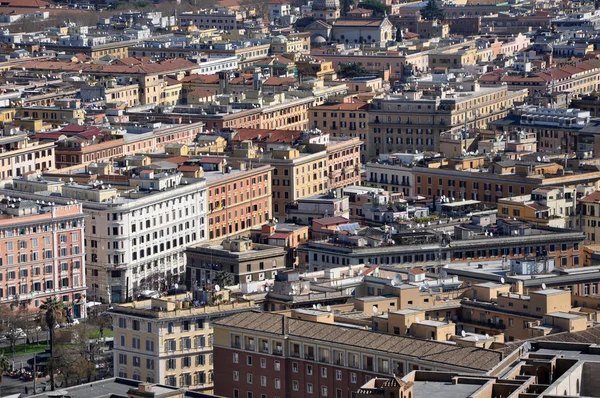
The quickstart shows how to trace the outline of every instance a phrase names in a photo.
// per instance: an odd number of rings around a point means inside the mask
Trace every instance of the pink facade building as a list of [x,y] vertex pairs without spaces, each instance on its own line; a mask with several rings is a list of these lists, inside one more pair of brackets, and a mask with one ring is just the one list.
[[13,308],[20,307],[35,311],[47,297],[55,297],[63,303],[67,309],[67,315],[74,318],[84,317],[86,287],[85,283],[84,224],[84,216],[81,204],[72,202],[66,205],[58,205],[48,202],[26,200],[16,197],[5,196],[0,199],[0,305],[7,304]]

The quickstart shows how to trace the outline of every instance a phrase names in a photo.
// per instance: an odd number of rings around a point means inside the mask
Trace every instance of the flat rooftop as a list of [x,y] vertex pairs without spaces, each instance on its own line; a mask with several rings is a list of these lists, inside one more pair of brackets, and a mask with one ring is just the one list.
[[418,381],[414,383],[413,391],[414,397],[440,398],[457,397],[469,397],[478,390],[482,386],[475,384],[454,384],[450,382],[419,381]]

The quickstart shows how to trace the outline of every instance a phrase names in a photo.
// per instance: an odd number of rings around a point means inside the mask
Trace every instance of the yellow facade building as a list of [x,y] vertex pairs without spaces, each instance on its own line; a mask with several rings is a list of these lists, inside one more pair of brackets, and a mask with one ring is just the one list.
[[113,309],[114,343],[114,372],[115,376],[197,390],[210,393],[213,388],[212,322],[216,319],[255,308],[252,301],[230,303],[227,292],[222,292],[213,298],[219,302],[209,306],[196,306],[184,295],[180,295],[116,305]]

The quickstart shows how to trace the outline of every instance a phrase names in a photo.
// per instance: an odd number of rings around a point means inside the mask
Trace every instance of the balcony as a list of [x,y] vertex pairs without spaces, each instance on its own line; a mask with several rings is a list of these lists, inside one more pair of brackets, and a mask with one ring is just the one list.
[[279,348],[275,348],[274,352],[273,350],[273,355],[281,356],[283,355],[283,351],[281,347],[277,347]]
[[231,344],[231,348],[241,349],[241,346],[240,342],[232,342]]
[[329,357],[321,357],[320,359],[319,357],[319,362],[327,363],[331,362],[329,360]]

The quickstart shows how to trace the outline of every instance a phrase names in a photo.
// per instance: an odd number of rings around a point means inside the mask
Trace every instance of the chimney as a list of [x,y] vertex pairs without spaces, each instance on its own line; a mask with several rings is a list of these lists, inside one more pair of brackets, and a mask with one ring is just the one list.
[[287,336],[289,331],[289,317],[288,317],[284,315],[282,317],[282,334],[285,336]]
[[138,391],[141,392],[152,392],[153,384],[143,383],[138,386]]
[[521,295],[523,294],[523,281],[517,281],[513,287],[513,293]]

